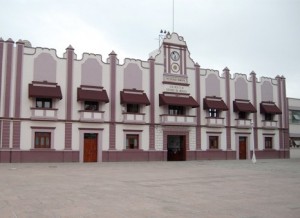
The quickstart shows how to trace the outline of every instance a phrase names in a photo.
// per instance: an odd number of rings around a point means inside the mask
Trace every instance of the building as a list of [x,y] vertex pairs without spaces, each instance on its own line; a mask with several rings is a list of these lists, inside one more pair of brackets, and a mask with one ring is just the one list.
[[295,147],[299,148],[300,146],[300,99],[292,98],[288,98],[289,119],[289,121],[290,145],[291,147]]
[[148,60],[125,59],[124,64],[119,64],[116,52],[111,52],[105,61],[101,55],[84,53],[82,59],[78,59],[73,49],[70,45],[62,57],[58,57],[54,49],[34,47],[27,41],[0,40],[0,111],[1,117],[0,134],[0,162],[91,162],[114,161],[161,161],[217,159],[250,159],[254,146],[257,158],[289,158],[288,112],[286,96],[286,79],[280,75],[275,78],[257,78],[255,73],[251,72],[249,77],[244,74],[231,74],[229,69],[225,68],[221,74],[217,70],[203,69],[191,59],[187,45],[183,38],[175,33],[166,35],[159,49],[153,53]]

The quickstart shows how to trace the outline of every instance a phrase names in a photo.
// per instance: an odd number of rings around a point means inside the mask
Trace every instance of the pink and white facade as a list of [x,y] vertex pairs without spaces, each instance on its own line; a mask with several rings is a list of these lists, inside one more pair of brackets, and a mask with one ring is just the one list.
[[54,49],[33,47],[26,41],[0,40],[0,162],[87,162],[118,161],[156,161],[222,159],[250,159],[254,146],[257,158],[289,158],[288,108],[287,107],[285,78],[278,76],[274,78],[257,78],[253,71],[249,76],[242,74],[231,74],[227,67],[221,73],[215,70],[203,69],[191,59],[189,51],[185,41],[175,33],[166,35],[160,48],[147,60],[125,59],[124,64],[120,64],[116,53],[111,52],[106,60],[100,55],[84,53],[82,59],[78,58],[70,45],[62,57],[58,57]]

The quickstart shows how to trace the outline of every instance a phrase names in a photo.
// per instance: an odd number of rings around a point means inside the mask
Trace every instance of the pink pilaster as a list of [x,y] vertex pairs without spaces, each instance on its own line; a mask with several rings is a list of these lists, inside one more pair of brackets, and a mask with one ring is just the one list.
[[289,114],[288,106],[288,102],[286,94],[286,81],[285,77],[282,76],[281,78],[282,82],[282,90],[283,108],[282,106],[283,111],[282,111],[285,116],[283,121],[284,125],[283,127],[284,129],[284,149],[289,149],[289,118],[288,114]]
[[5,65],[6,72],[5,70],[6,75],[4,91],[4,117],[2,131],[2,148],[9,148],[10,146],[10,138],[11,130],[10,132],[11,121],[9,120],[10,116],[10,105],[11,101],[13,98],[11,95],[11,86],[12,74],[13,50],[14,41],[10,39],[9,38],[6,42],[6,67]]
[[223,71],[225,75],[225,80],[226,98],[226,102],[228,109],[226,112],[226,138],[227,150],[231,150],[231,107],[230,90],[230,72],[228,68],[226,67]]
[[[197,119],[196,136],[196,150],[201,150],[201,107],[197,107]],[[195,65],[195,69],[196,89],[196,100],[199,104],[201,101],[200,84],[200,66],[197,62]]]
[[278,84],[277,88],[278,86],[277,94],[278,92],[278,106],[281,110],[282,112],[283,113],[278,115],[279,127],[279,145],[280,149],[283,149],[284,147],[284,135],[283,126],[284,122],[283,121],[285,118],[284,110],[282,100],[282,83],[281,78],[282,77],[278,76],[276,78]]
[[65,124],[65,149],[68,150],[72,149],[72,121],[71,123],[72,117],[72,108],[73,88],[73,72],[74,54],[74,50],[72,46],[71,45],[66,49],[67,57],[67,82],[66,87],[67,85],[66,98],[66,120],[67,122]]
[[150,69],[150,97],[150,117],[149,136],[149,149],[151,150],[155,150],[155,62],[154,58],[150,57],[148,61],[149,61]]
[[[255,108],[258,108],[257,99],[257,92],[256,85],[257,81],[256,74],[253,70],[250,75],[251,75],[252,79],[252,103]],[[257,121],[257,113],[253,113],[253,125],[254,132],[253,130],[254,138],[254,146],[256,150],[258,147],[258,138]]]
[[109,136],[109,150],[115,150],[116,146],[116,126],[115,122],[116,118],[116,71],[117,57],[116,59],[117,54],[113,51],[109,54],[110,62],[110,89],[111,87],[110,94],[110,117]]
[[[16,73],[15,92],[15,102],[14,107],[15,105],[14,118],[19,119],[21,114],[20,113],[22,105],[21,100],[21,94],[22,86],[21,88],[22,80],[23,58],[24,44],[26,44],[22,41],[20,40],[16,43],[17,45],[17,54],[16,69]],[[19,120],[15,120],[13,123],[13,148],[16,149],[20,149],[20,145],[21,125],[21,121]]]
[[[2,74],[3,63],[3,59],[4,53],[3,55],[4,49],[4,41],[1,37],[0,40],[0,96],[2,96],[2,76],[3,72]],[[0,121],[0,134],[2,131],[2,121]],[[3,135],[1,133],[0,135],[0,140],[2,140],[1,136]],[[1,100],[0,102],[0,107],[1,105]],[[0,147],[1,149],[1,145]]]

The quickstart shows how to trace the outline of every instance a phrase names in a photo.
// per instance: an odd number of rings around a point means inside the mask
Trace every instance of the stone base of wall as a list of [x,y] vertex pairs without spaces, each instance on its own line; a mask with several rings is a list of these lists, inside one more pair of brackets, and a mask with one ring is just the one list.
[[113,150],[109,151],[103,151],[102,156],[102,158],[103,162],[107,162],[130,161],[162,161],[167,160],[167,151],[150,151],[136,150],[132,150],[116,151]]
[[0,163],[27,163],[40,162],[38,163],[47,162],[79,162],[79,151],[66,151],[44,150],[31,150],[27,151],[15,150],[7,150],[3,151],[4,150],[0,151]]
[[[255,151],[255,155],[257,159],[286,159],[290,158],[290,150],[261,150],[263,151],[258,150],[260,151]],[[251,158],[252,156],[252,151],[251,153]]]
[[235,160],[236,158],[236,151],[232,151],[214,150],[209,150],[207,151],[187,151],[186,156],[186,160]]
[[[21,163],[44,162],[79,162],[79,151],[63,150],[65,151],[45,150],[33,150],[25,151],[9,149],[4,150],[0,150],[0,163]],[[108,151],[102,151],[102,162],[115,162],[138,161],[167,161],[167,151],[159,151],[127,150],[121,151],[113,150]],[[236,160],[236,151],[232,151],[212,150],[204,151],[198,150],[200,151],[186,151],[186,161],[199,160]],[[256,157],[258,159],[285,159],[290,158],[290,150],[264,150],[262,151],[255,151]],[[252,158],[252,151],[251,156]]]

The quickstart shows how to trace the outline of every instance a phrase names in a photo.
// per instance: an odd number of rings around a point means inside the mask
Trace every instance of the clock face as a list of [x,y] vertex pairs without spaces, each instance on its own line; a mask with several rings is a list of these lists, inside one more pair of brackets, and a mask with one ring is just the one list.
[[171,58],[174,62],[175,61],[179,60],[180,56],[178,52],[176,51],[172,51],[171,54]]
[[179,70],[180,69],[178,64],[174,63],[173,63],[171,67],[173,72],[176,72],[176,74]]

